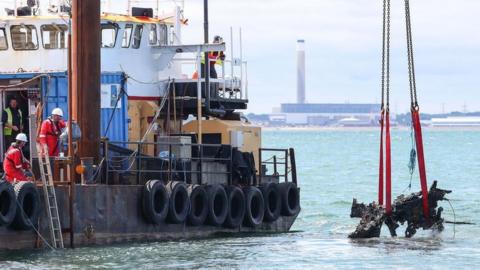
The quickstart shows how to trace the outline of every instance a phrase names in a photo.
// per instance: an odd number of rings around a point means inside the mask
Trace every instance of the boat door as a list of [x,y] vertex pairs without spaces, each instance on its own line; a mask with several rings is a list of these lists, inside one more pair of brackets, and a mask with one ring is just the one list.
[[[23,151],[26,158],[31,160],[33,157],[32,153],[36,153],[33,147],[36,147],[37,129],[37,123],[36,116],[37,106],[40,100],[40,96],[41,78],[30,81],[26,79],[11,78],[13,79],[4,79],[0,80],[0,85],[5,86],[12,86],[14,87],[4,88],[0,92],[0,105],[1,113],[3,114],[5,108],[7,108],[11,99],[16,98],[18,106],[22,113],[22,120],[23,128],[22,132],[27,134],[29,141],[28,145]],[[3,122],[0,129],[0,152],[1,161],[3,161],[5,153],[9,146],[5,142]]]

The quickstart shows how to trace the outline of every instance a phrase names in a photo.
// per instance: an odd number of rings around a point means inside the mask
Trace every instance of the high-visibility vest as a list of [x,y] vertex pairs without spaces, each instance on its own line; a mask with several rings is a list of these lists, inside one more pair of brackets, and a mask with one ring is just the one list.
[[[220,56],[222,52],[218,51],[219,52],[209,52],[208,54],[209,62],[212,64],[222,65],[223,61],[220,58]],[[201,64],[205,64],[205,55],[203,52],[201,55]]]
[[[13,115],[12,111],[10,107],[9,107],[5,109],[5,111],[7,114],[7,123],[4,123],[5,127],[4,128],[4,135],[8,136],[12,135],[12,132],[13,130],[5,125],[6,124],[12,125],[13,123]],[[20,118],[20,125],[23,121],[22,116],[22,113],[20,109],[18,109],[18,111]]]

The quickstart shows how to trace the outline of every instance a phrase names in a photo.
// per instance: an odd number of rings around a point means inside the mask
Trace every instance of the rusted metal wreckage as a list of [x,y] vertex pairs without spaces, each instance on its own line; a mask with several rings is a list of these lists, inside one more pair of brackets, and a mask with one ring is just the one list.
[[363,203],[358,203],[356,199],[353,199],[350,217],[355,218],[361,218],[360,222],[355,231],[349,234],[349,238],[370,238],[379,237],[381,233],[381,229],[383,224],[387,225],[392,237],[397,237],[396,229],[401,225],[408,224],[404,234],[408,238],[414,236],[418,229],[443,231],[443,227],[444,220],[441,215],[444,208],[438,206],[438,201],[446,200],[445,196],[452,191],[437,188],[437,181],[434,181],[428,193],[429,209],[429,217],[425,218],[422,205],[422,192],[411,193],[410,195],[399,195],[392,205],[392,211],[389,216],[384,207],[374,202],[367,205]]

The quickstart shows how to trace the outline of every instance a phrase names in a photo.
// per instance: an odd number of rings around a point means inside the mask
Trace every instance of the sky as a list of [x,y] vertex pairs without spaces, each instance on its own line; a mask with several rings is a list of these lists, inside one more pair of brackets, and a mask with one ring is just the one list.
[[[281,0],[209,0],[209,19],[211,35],[217,34],[229,37],[230,26],[242,28],[244,57],[248,61],[250,112],[269,113],[272,107],[278,107],[280,103],[296,102],[296,39],[306,39],[306,94],[308,103],[335,102],[343,103],[380,102],[381,78],[382,0],[305,0],[301,1]],[[445,111],[480,111],[480,36],[478,32],[480,25],[480,0],[411,0],[411,10],[418,95],[421,111],[433,113]],[[402,113],[409,110],[409,97],[404,6],[403,0],[392,0],[392,46],[391,111]],[[190,23],[182,33],[184,43],[202,41],[203,13],[203,1],[187,0],[185,4],[185,14]]]
[[[248,112],[269,113],[282,103],[296,102],[296,39],[306,39],[306,98],[308,103],[365,103],[380,102],[382,22],[382,0],[209,0],[209,14],[210,36],[222,35],[226,42],[230,40],[230,27],[234,27],[235,31],[242,27],[243,51],[244,59],[248,61],[249,93],[250,102]],[[434,113],[457,111],[480,111],[480,48],[480,36],[478,32],[480,25],[480,0],[411,0],[411,10],[418,96],[422,112]],[[409,111],[409,98],[404,7],[404,0],[392,0],[391,110],[396,114]],[[182,30],[183,44],[197,44],[203,42],[203,0],[185,0],[184,14],[190,24]],[[110,0],[115,11],[122,12],[126,10],[126,0]],[[162,6],[170,6],[174,0],[159,0]],[[230,53],[227,43],[227,59]],[[151,1],[154,8],[156,1]]]

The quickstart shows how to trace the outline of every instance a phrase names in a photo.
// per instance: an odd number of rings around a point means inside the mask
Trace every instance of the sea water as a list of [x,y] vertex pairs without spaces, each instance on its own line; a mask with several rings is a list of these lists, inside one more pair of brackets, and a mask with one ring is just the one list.
[[[354,230],[358,220],[349,217],[351,203],[353,196],[362,202],[371,202],[377,198],[379,132],[375,130],[334,130],[285,131],[279,130],[263,131],[263,147],[287,148],[294,147],[296,151],[298,179],[301,190],[301,202],[302,210],[290,233],[270,235],[251,235],[239,238],[229,237],[190,241],[179,241],[131,244],[102,247],[89,247],[60,251],[0,252],[0,269],[208,269],[437,269],[479,269],[480,262],[480,131],[440,130],[430,129],[424,130],[425,151],[428,181],[438,180],[440,188],[454,190],[448,195],[454,211],[447,202],[441,202],[446,220],[470,222],[475,225],[458,225],[446,224],[444,232],[419,231],[412,240],[403,237],[403,227],[397,230],[399,237],[392,240],[385,228],[380,238],[365,240],[348,240],[347,235]],[[407,130],[392,130],[393,195],[409,191],[410,174],[408,168],[410,150],[412,146],[411,133]],[[412,192],[419,190],[418,172],[412,176]]]

